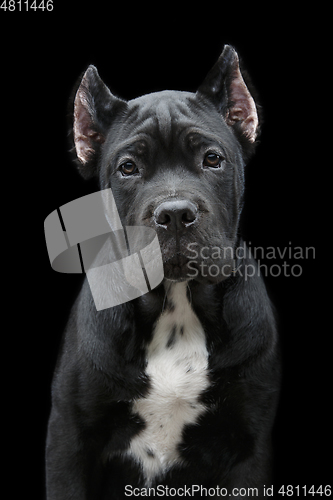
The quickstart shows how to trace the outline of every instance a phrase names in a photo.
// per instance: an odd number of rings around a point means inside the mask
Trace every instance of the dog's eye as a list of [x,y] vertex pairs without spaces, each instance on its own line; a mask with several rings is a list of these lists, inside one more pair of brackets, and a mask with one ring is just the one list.
[[120,166],[120,169],[121,173],[125,176],[129,176],[138,173],[138,169],[135,163],[131,161],[127,161]]
[[203,162],[203,166],[206,167],[214,168],[218,168],[220,167],[223,160],[223,158],[219,155],[215,153],[207,153],[205,157]]

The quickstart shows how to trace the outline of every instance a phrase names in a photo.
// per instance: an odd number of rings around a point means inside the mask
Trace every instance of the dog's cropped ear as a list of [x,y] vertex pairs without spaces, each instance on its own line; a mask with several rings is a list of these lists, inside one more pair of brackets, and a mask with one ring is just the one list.
[[84,74],[75,95],[74,104],[73,131],[73,137],[76,154],[79,161],[79,170],[86,179],[96,174],[97,160],[101,144],[103,144],[106,138],[107,131],[120,109],[126,106],[126,102],[114,96],[103,82],[99,76],[96,68],[91,64]]
[[208,74],[202,85],[198,88],[198,94],[202,94],[209,98],[223,116],[227,124],[233,128],[238,136],[250,143],[254,143],[257,137],[259,130],[259,121],[257,108],[254,100],[245,82],[240,69],[238,54],[231,46],[225,45],[222,53],[217,62]]

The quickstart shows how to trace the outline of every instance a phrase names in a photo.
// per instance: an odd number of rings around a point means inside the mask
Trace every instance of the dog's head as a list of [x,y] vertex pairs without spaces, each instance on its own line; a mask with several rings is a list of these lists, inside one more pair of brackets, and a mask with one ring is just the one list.
[[157,231],[163,257],[165,278],[172,280],[194,279],[216,282],[230,275],[232,268],[233,251],[236,241],[244,187],[244,165],[253,149],[259,130],[257,107],[240,70],[238,55],[232,47],[226,45],[220,57],[196,93],[169,91],[148,94],[127,102],[114,96],[101,80],[94,66],[90,66],[84,74],[76,93],[74,103],[73,138],[80,171],[84,177],[98,176],[101,190],[111,187],[124,226],[150,226]]

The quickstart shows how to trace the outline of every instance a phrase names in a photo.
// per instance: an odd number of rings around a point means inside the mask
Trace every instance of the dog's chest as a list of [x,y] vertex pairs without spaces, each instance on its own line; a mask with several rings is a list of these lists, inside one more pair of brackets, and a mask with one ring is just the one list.
[[168,306],[161,316],[156,324],[152,340],[148,348],[146,372],[150,379],[151,387],[147,396],[134,401],[133,412],[139,414],[145,423],[145,428],[132,439],[128,452],[141,466],[148,485],[157,476],[164,473],[181,460],[177,448],[182,439],[182,432],[186,424],[195,424],[201,414],[205,411],[205,407],[199,400],[200,394],[207,388],[209,383],[207,374],[208,356],[203,328],[188,301],[186,294],[186,283],[173,284],[168,293]]

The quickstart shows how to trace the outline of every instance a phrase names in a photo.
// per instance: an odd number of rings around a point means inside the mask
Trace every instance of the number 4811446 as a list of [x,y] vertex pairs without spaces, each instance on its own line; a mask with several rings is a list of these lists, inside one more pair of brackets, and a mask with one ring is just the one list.
[[43,0],[39,1],[35,0],[30,3],[28,0],[24,1],[20,0],[5,0],[0,4],[0,9],[7,11],[30,11],[28,10],[38,11],[36,10],[42,11],[46,10],[49,11],[53,11],[53,0],[46,0],[48,1]]
[[331,485],[321,486],[317,488],[313,485],[311,487],[305,486],[291,486],[293,485],[284,486],[284,485],[278,490],[278,494],[284,496],[286,495],[288,497],[295,496],[299,497],[300,496],[311,496],[313,497],[319,495],[320,497],[325,496],[331,496]]

